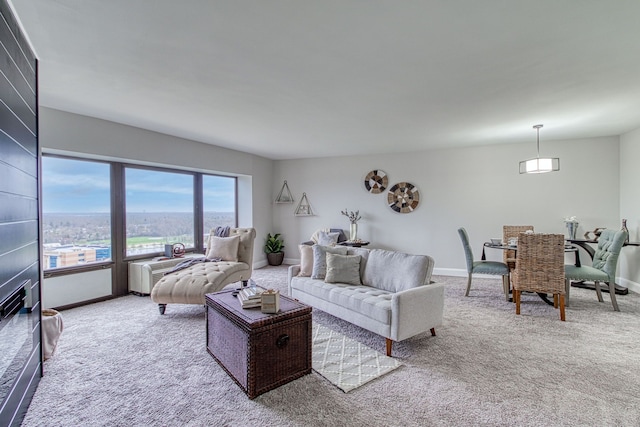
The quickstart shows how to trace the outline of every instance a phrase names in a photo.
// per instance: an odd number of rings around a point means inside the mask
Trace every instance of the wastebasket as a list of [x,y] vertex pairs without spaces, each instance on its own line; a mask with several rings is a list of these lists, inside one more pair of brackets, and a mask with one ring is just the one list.
[[42,344],[44,361],[53,356],[60,336],[63,330],[63,319],[61,313],[52,309],[43,309],[41,322],[42,330]]

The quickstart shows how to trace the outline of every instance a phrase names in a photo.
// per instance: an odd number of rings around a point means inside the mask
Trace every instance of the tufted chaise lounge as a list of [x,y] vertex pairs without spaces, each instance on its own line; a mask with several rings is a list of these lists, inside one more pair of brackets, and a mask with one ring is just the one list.
[[[164,314],[167,304],[196,304],[205,305],[205,294],[219,291],[227,285],[241,280],[245,286],[252,273],[253,247],[256,233],[254,228],[236,228],[230,230],[229,237],[239,235],[239,241],[237,253],[237,261],[224,261],[198,263],[179,271],[165,275],[156,283],[151,292],[151,300],[158,303],[160,314]],[[211,241],[214,237],[214,229],[210,234],[210,242],[207,247],[212,248]]]

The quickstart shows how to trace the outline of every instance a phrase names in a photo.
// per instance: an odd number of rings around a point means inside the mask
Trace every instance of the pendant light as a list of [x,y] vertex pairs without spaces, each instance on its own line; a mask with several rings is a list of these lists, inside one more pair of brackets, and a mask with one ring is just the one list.
[[544,126],[540,124],[532,127],[537,130],[537,157],[533,159],[522,161],[519,164],[519,170],[520,174],[537,174],[555,171],[559,171],[559,158],[540,158],[539,141],[539,130]]

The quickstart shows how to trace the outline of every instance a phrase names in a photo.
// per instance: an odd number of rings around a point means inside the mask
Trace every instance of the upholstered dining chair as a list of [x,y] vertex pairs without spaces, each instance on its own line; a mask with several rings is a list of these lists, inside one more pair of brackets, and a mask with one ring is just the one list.
[[608,285],[610,297],[614,311],[620,311],[616,300],[615,291],[615,277],[618,258],[622,247],[627,237],[627,232],[622,230],[618,231],[606,229],[602,231],[598,241],[598,245],[593,258],[591,267],[587,266],[564,265],[566,279],[565,290],[567,297],[567,306],[569,302],[570,284],[571,280],[576,280],[593,281],[599,302],[603,302],[602,294],[600,288],[599,283],[604,282]]
[[497,275],[502,276],[504,294],[507,301],[509,301],[509,270],[506,264],[498,261],[474,261],[473,253],[469,241],[468,234],[464,228],[459,228],[458,232],[462,241],[466,259],[468,275],[468,281],[465,296],[469,296],[473,274],[480,274]]
[[[517,238],[519,234],[528,231],[534,231],[534,227],[530,225],[503,225],[503,243],[507,244],[510,238]],[[503,257],[504,263],[508,265],[511,272],[515,269],[516,261],[516,250],[503,250]]]
[[560,309],[560,319],[565,322],[565,283],[564,260],[564,235],[558,234],[520,234],[518,241],[515,268],[513,272],[513,298],[516,304],[516,314],[520,315],[521,295],[522,291],[527,291],[539,293],[551,293],[554,297],[554,307]]

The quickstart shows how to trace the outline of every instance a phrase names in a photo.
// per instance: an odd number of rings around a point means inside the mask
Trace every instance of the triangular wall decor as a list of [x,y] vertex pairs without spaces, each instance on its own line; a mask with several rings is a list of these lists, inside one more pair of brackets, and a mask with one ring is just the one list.
[[275,200],[275,203],[280,204],[289,204],[293,203],[294,200],[292,195],[290,191],[286,179],[278,195]]
[[303,193],[302,197],[295,211],[295,216],[313,216],[314,214],[312,210],[311,206],[307,198],[306,193]]

